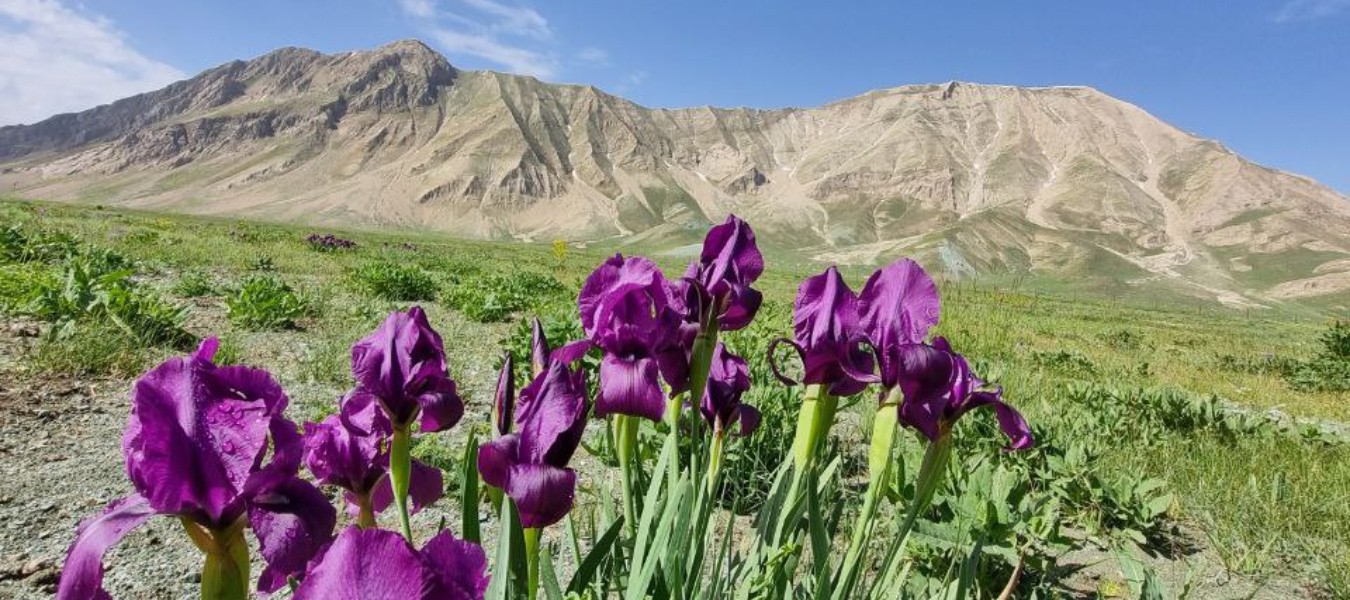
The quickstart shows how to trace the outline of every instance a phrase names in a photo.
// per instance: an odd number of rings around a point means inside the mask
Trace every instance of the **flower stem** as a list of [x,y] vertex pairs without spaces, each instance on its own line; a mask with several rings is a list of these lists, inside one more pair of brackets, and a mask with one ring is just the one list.
[[356,494],[356,500],[359,511],[357,525],[363,529],[368,529],[376,527],[376,521],[373,507],[368,494]]
[[242,518],[222,529],[204,527],[186,518],[180,518],[185,530],[194,543],[206,555],[202,572],[200,590],[202,600],[245,600],[249,596],[250,578],[250,567],[248,546],[243,534],[245,522]]
[[915,493],[907,512],[906,518],[899,529],[888,552],[880,580],[892,588],[892,581],[904,552],[909,536],[920,514],[928,508],[937,489],[946,473],[946,468],[952,452],[952,440],[949,432],[944,431],[935,441],[930,442],[923,459],[915,484]]
[[527,600],[534,600],[538,595],[540,539],[542,528],[524,528],[523,533],[527,563]]
[[637,451],[637,437],[639,422],[639,418],[630,415],[619,414],[615,416],[615,426],[617,437],[617,456],[620,468],[625,520],[631,534],[636,535],[637,511],[634,483],[635,474],[633,460]]
[[[719,332],[717,320],[714,316],[700,331],[696,336],[691,354],[690,375],[690,403],[696,410],[702,401],[708,378],[714,350],[716,346]],[[691,430],[692,434],[690,447],[692,454],[691,459],[696,459],[701,454],[701,419],[691,419]],[[696,464],[691,460],[690,465]]]
[[893,389],[875,414],[869,457],[869,481],[864,497],[864,502],[855,524],[850,545],[844,560],[841,574],[833,592],[833,598],[842,599],[850,597],[863,564],[862,555],[872,537],[874,521],[880,500],[887,488],[893,462],[891,458],[898,426],[898,407],[900,393],[898,389]]
[[814,384],[806,387],[803,394],[798,423],[792,447],[792,453],[794,468],[788,496],[790,502],[796,498],[807,471],[813,466],[815,457],[821,446],[821,440],[833,423],[839,400],[827,392],[826,385]]
[[714,495],[720,482],[719,478],[723,461],[724,447],[724,432],[719,430],[714,432],[709,455],[709,462],[708,471],[706,475],[707,493],[710,498]]
[[390,455],[390,477],[393,493],[393,498],[398,514],[401,529],[404,536],[410,544],[414,544],[411,529],[408,505],[408,498],[410,483],[411,460],[410,449],[411,434],[409,424],[402,424],[394,426]]

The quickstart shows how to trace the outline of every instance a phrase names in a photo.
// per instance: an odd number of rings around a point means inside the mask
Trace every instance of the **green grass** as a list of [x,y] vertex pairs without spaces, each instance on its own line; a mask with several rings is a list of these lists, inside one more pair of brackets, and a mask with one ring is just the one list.
[[[348,348],[393,309],[421,303],[446,341],[452,371],[468,403],[466,424],[483,422],[503,344],[522,349],[520,318],[536,310],[565,321],[581,279],[614,248],[571,249],[561,262],[546,244],[460,241],[424,233],[333,230],[359,245],[351,252],[313,252],[304,240],[310,229],[282,225],[50,205],[0,201],[0,220],[103,248],[135,261],[139,284],[196,299],[185,327],[196,337],[225,333],[235,362],[268,366],[288,390],[298,415],[316,418],[328,413],[350,382]],[[1234,366],[1272,360],[1311,361],[1323,350],[1319,338],[1332,324],[1326,314],[1297,308],[1237,312],[1216,306],[1045,292],[1052,287],[1028,280],[1014,291],[993,284],[943,283],[943,319],[937,331],[973,360],[978,373],[1004,386],[1006,398],[1052,436],[1066,436],[1076,428],[1131,427],[1129,410],[1155,410],[1154,405],[1104,406],[1112,397],[1128,397],[1140,390],[1160,390],[1187,398],[1219,398],[1219,403],[1258,414],[1272,408],[1294,419],[1350,423],[1350,402],[1344,392],[1297,391],[1278,372]],[[1148,440],[1125,434],[1102,443],[1091,466],[1098,481],[1161,479],[1177,501],[1167,514],[1238,573],[1296,578],[1331,594],[1350,594],[1350,446],[1288,431],[1237,432],[1226,427],[1183,425],[1152,414]],[[84,324],[64,339],[38,342],[26,360],[43,373],[98,372],[128,378],[174,350],[140,346],[125,336]],[[304,329],[259,330],[231,317],[222,294],[240,304],[238,286],[252,278],[276,278],[315,303],[307,309],[279,310]],[[771,254],[759,285],[771,306],[759,333],[730,339],[738,352],[755,356],[766,336],[790,330],[789,307],[799,279],[821,266]],[[439,294],[381,293],[352,282],[352,274],[373,263],[415,269],[441,286]],[[11,311],[27,280],[59,274],[58,263],[0,262],[0,312]],[[791,402],[795,395],[772,381],[757,381],[752,402]],[[845,277],[857,290],[871,269],[845,267]],[[683,272],[683,259],[656,257],[669,276]],[[862,429],[856,418],[839,428],[843,446]],[[1084,401],[1076,390],[1089,384],[1105,391]],[[1045,439],[1047,457],[1068,441]],[[260,256],[269,257],[272,272],[257,272]],[[760,454],[741,454],[746,465],[767,460]],[[426,457],[455,456],[428,445]],[[871,406],[872,392],[859,397],[858,406]],[[572,331],[562,322],[553,331]],[[979,413],[971,422],[991,420]]]

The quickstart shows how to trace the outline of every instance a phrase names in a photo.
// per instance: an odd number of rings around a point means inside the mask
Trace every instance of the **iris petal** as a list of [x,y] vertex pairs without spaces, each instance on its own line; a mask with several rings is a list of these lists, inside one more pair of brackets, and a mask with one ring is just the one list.
[[373,528],[367,529],[349,527],[339,535],[316,565],[312,565],[305,578],[294,594],[295,600],[401,600],[425,598],[428,585],[422,559],[412,547],[397,533]]
[[424,545],[422,552],[430,586],[428,597],[449,600],[478,600],[483,598],[489,583],[485,553],[479,545],[457,539],[447,529],[431,539]]
[[486,443],[480,447],[477,462],[479,472],[487,484],[500,489],[505,489],[509,478],[511,465],[518,462],[519,434],[509,434]]
[[614,413],[640,416],[659,422],[665,412],[665,395],[661,388],[656,360],[649,357],[623,357],[607,353],[601,361],[595,413],[599,418]]
[[526,463],[511,466],[506,492],[515,502],[520,513],[522,526],[526,528],[541,528],[558,522],[572,509],[576,484],[576,473],[570,469],[543,464]]
[[146,499],[137,494],[116,501],[109,505],[101,515],[85,520],[79,527],[75,540],[68,550],[56,593],[57,600],[106,600],[111,598],[102,587],[103,574],[102,559],[105,552],[132,530],[144,523],[155,511]]
[[312,485],[297,478],[296,477],[253,497],[249,505],[249,523],[259,541],[259,549],[267,564],[259,578],[258,589],[262,592],[272,592],[286,585],[288,577],[299,577],[312,557],[331,540],[336,522],[336,512],[322,492]]
[[[416,513],[440,499],[444,493],[443,474],[441,470],[413,460],[411,464],[409,487],[410,514]],[[382,512],[393,503],[392,483],[386,475],[376,483],[370,492],[371,505],[375,513]]]

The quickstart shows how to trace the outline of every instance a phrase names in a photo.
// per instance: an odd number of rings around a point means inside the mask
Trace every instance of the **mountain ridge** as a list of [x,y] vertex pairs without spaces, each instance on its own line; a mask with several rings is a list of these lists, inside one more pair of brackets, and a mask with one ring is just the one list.
[[751,219],[766,242],[820,261],[863,263],[912,254],[951,276],[1020,272],[1163,285],[1238,306],[1350,291],[1350,200],[1314,180],[1247,161],[1221,144],[1167,124],[1139,107],[1086,86],[1019,87],[958,82],[897,86],[806,108],[650,108],[587,85],[546,83],[530,77],[458,69],[422,42],[404,40],[374,50],[329,54],[289,47],[246,61],[232,61],[157,91],[30,125],[0,128],[0,190],[34,197],[295,221],[431,229],[471,238],[633,243],[678,249],[696,241],[698,229],[732,211]]

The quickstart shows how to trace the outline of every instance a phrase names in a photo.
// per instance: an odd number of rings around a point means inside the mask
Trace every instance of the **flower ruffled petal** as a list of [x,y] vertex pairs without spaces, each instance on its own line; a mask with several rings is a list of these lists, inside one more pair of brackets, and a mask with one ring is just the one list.
[[450,600],[482,600],[489,583],[485,553],[479,545],[457,539],[447,530],[439,533],[424,545],[422,553],[430,586],[428,597]]
[[56,596],[57,600],[106,600],[111,598],[102,587],[103,573],[102,558],[105,552],[132,530],[141,525],[156,512],[144,497],[133,495],[116,501],[109,505],[101,515],[85,520],[78,528],[75,540],[69,548],[58,585]]
[[250,501],[248,514],[250,525],[258,539],[260,552],[267,564],[259,578],[258,587],[260,592],[269,593],[286,585],[288,578],[302,576],[307,564],[323,546],[331,541],[336,521],[336,512],[322,492],[311,484],[297,477],[255,495]]
[[522,527],[528,528],[542,528],[560,521],[572,508],[575,494],[576,476],[574,470],[543,464],[526,463],[512,466],[505,491],[514,501],[520,513]]
[[520,434],[509,434],[483,444],[479,449],[477,460],[478,469],[485,483],[500,489],[505,489],[509,479],[511,466],[517,462]]
[[368,529],[349,527],[338,536],[317,563],[311,565],[303,581],[294,594],[295,600],[401,600],[425,598],[429,587],[422,557],[397,533],[374,528]]
[[595,412],[599,418],[614,413],[639,416],[659,422],[665,413],[665,395],[660,384],[656,359],[646,357],[630,359],[607,353],[601,361]]

